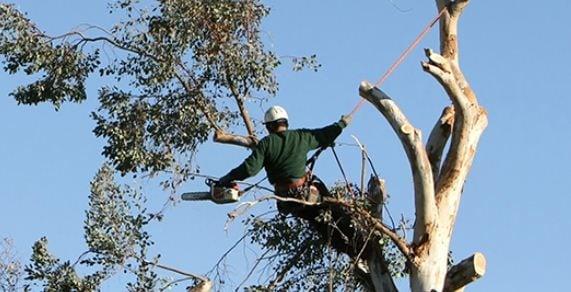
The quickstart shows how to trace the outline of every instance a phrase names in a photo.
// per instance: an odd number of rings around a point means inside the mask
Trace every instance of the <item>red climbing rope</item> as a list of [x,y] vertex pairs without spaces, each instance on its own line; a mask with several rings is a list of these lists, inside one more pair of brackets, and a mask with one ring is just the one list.
[[[401,54],[397,59],[387,70],[373,86],[380,87],[388,78],[408,56],[416,47],[422,40],[435,24],[436,24],[447,9],[445,6],[428,24],[422,31],[414,40]],[[360,100],[350,113],[349,116],[353,116],[360,108],[364,103],[365,99],[361,98]]]

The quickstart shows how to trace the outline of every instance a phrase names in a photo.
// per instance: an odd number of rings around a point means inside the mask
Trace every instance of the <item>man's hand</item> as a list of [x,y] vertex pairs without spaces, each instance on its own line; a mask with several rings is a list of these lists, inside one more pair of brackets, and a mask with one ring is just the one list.
[[220,178],[218,182],[216,182],[216,186],[222,187],[225,188],[232,188],[238,190],[239,190],[239,185],[236,183],[232,181],[227,177],[226,176],[221,178]]
[[231,187],[231,185],[232,183],[230,178],[226,176],[222,177],[216,182],[217,187],[218,186],[225,187]]
[[339,122],[343,123],[345,127],[349,125],[350,124],[352,120],[352,116],[350,115],[342,115],[339,121]]

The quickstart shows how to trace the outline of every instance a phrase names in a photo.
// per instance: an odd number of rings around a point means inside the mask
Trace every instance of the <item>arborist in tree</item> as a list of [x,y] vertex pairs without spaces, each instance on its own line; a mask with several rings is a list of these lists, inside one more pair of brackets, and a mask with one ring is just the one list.
[[[317,129],[289,129],[288,115],[284,108],[277,106],[272,106],[266,112],[264,118],[264,124],[269,133],[255,147],[252,153],[244,162],[224,176],[219,181],[220,186],[232,186],[232,181],[242,180],[255,175],[264,167],[270,183],[274,186],[276,195],[284,197],[289,197],[314,202],[318,201],[320,195],[324,196],[327,189],[316,177],[306,171],[307,153],[313,150],[330,146],[350,122],[350,116],[342,116],[340,120],[328,126]],[[299,204],[290,202],[277,202],[279,212],[287,214],[296,211],[298,216],[308,219],[315,214],[304,214],[303,209],[307,209]]]
[[[351,121],[351,116],[342,116],[340,120],[328,126],[317,129],[289,129],[287,112],[281,106],[273,106],[266,111],[264,118],[264,123],[269,134],[258,143],[249,157],[242,163],[220,179],[217,185],[225,187],[232,187],[236,185],[232,181],[239,181],[255,175],[264,167],[267,173],[269,181],[275,188],[275,194],[279,196],[298,199],[313,203],[320,201],[322,196],[330,196],[325,184],[311,173],[306,171],[307,154],[312,150],[329,147]],[[291,202],[277,201],[277,208],[281,214],[290,214],[307,220],[316,230],[326,242],[330,242],[335,249],[353,256],[360,254],[362,258],[368,258],[370,251],[369,245],[363,247],[366,241],[356,232],[351,218],[341,206],[314,206]],[[329,211],[332,218],[330,222],[324,222],[318,218],[325,209]]]

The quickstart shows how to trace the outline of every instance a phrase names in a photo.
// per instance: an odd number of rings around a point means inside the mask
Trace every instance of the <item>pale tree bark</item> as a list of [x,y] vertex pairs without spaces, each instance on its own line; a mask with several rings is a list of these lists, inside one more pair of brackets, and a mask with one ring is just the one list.
[[229,134],[221,130],[216,130],[213,138],[214,142],[239,146],[249,148],[253,148],[258,142],[256,138],[251,136],[242,136],[233,134]]
[[[487,115],[484,109],[479,105],[475,94],[460,69],[457,33],[459,19],[469,0],[435,0],[439,11],[443,11],[440,21],[440,54],[426,49],[428,61],[422,63],[423,69],[437,80],[443,88],[452,102],[452,106],[446,108],[435,126],[425,147],[423,146],[420,131],[412,126],[406,117],[385,93],[365,82],[360,86],[360,94],[377,108],[388,121],[401,141],[410,163],[414,185],[416,220],[414,230],[414,237],[410,245],[412,252],[410,262],[410,286],[412,291],[443,291],[447,275],[453,279],[462,278],[458,287],[446,287],[450,291],[460,291],[468,283],[483,275],[481,268],[476,275],[463,277],[448,275],[448,266],[449,246],[464,184],[472,164],[480,136],[487,125]],[[457,267],[454,271],[454,275],[471,275],[467,264]],[[449,139],[450,144],[449,149],[441,166],[442,153]],[[477,260],[481,263],[484,255],[478,254]]]

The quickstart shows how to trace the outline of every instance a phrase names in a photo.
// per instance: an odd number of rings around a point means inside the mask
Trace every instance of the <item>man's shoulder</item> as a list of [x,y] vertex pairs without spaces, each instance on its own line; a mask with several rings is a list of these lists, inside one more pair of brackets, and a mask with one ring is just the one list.
[[280,134],[274,133],[270,133],[272,134],[269,134],[264,137],[259,141],[258,145],[266,145],[273,142],[277,140],[280,140]]
[[332,127],[339,126],[337,121],[333,123],[328,125],[320,128],[303,128],[291,130],[291,131],[295,131],[296,133],[309,134],[323,131],[327,131],[328,129]]

